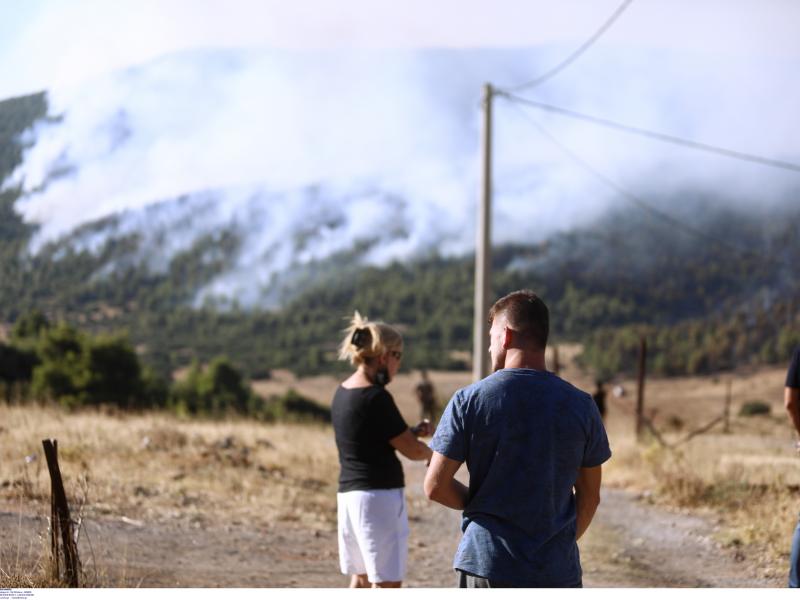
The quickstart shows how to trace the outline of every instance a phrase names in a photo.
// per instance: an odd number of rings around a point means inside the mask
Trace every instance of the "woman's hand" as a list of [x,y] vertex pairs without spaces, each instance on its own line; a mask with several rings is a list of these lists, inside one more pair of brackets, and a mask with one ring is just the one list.
[[435,429],[432,425],[428,419],[423,419],[419,424],[415,426],[410,428],[411,432],[417,437],[428,437],[432,435]]

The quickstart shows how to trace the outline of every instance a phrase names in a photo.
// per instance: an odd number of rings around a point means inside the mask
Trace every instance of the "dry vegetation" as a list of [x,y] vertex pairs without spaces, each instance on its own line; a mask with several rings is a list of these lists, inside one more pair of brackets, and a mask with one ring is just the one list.
[[[688,378],[650,381],[647,385],[646,408],[667,444],[677,444],[672,448],[665,447],[650,435],[646,435],[642,444],[635,443],[633,414],[635,387],[631,381],[626,386],[630,394],[610,406],[609,433],[615,454],[605,473],[605,484],[635,490],[653,502],[712,515],[721,523],[717,539],[725,546],[741,549],[741,557],[756,558],[765,573],[787,573],[789,546],[800,506],[800,460],[794,451],[794,435],[782,406],[785,371],[781,369],[764,369],[710,378]],[[710,422],[724,410],[728,381],[731,380],[732,402],[729,433],[725,433],[722,423],[684,443],[688,434]],[[770,405],[771,415],[739,417],[742,405],[753,400]]]
[[[133,524],[178,520],[200,528],[212,522],[257,527],[277,521],[312,528],[330,526],[335,520],[335,482],[338,466],[331,429],[317,426],[262,425],[244,421],[204,422],[181,421],[172,416],[156,414],[136,416],[90,412],[67,414],[54,408],[0,407],[0,510],[47,515],[49,510],[49,478],[41,449],[41,439],[58,438],[59,460],[74,511],[81,504],[84,519],[101,517],[121,519]],[[23,555],[46,555],[44,540],[16,539],[12,531],[2,533],[3,550],[0,554],[0,585],[10,585],[9,575],[32,580],[43,576],[43,563],[20,570],[16,564],[21,549]]]
[[[60,408],[0,406],[0,511],[47,515],[50,483],[41,450],[41,439],[58,438],[61,467],[73,505],[81,507],[83,518],[111,518],[139,522],[179,521],[197,527],[217,523],[264,525],[279,522],[310,529],[334,527],[337,457],[331,427],[308,425],[265,425],[241,420],[191,421],[164,414],[127,415],[107,412],[64,413]],[[760,556],[765,568],[784,569],[799,504],[800,475],[793,447],[793,436],[782,408],[783,370],[773,369],[709,378],[694,378],[647,381],[646,411],[670,444],[722,413],[728,379],[733,379],[731,433],[723,433],[721,425],[670,450],[651,439],[640,445],[634,442],[635,383],[623,380],[627,395],[618,399],[609,396],[608,428],[614,456],[605,470],[605,484],[634,490],[656,503],[715,514],[721,521],[720,540],[723,544],[745,548]],[[16,539],[14,532],[2,532],[3,550],[0,554],[0,587],[48,585],[42,563],[22,569],[14,557],[37,548],[40,556],[46,556],[44,540]],[[256,385],[261,393],[286,390],[290,386],[322,403],[328,403],[337,382],[327,376],[297,381],[287,373],[277,373],[273,380]],[[417,373],[400,376],[391,388],[408,423],[418,416],[412,392]],[[442,400],[471,379],[468,373],[430,373]],[[571,349],[562,347],[559,357],[568,364],[561,375],[590,392],[594,383],[570,363]],[[742,403],[756,399],[770,403],[772,416],[738,417]]]

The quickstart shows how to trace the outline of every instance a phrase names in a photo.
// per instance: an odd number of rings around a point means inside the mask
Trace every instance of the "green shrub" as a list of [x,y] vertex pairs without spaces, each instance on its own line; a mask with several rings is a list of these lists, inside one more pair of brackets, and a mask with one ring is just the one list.
[[283,396],[271,396],[262,407],[261,417],[270,422],[289,422],[294,423],[307,422],[331,423],[331,412],[329,408],[321,406],[315,402],[301,395],[295,390],[290,388]]
[[18,319],[15,323],[12,332],[12,338],[16,341],[34,338],[38,338],[41,334],[50,328],[50,323],[43,313],[38,310],[32,310]]
[[101,337],[87,340],[84,349],[84,360],[88,377],[83,391],[84,403],[90,405],[111,404],[124,409],[137,408],[140,404],[143,391],[142,375],[138,357],[128,341],[123,336]]
[[743,404],[739,412],[740,416],[769,415],[771,412],[771,406],[765,402],[759,401],[751,401]]
[[240,371],[226,357],[216,357],[207,368],[201,369],[196,360],[192,365],[185,379],[175,384],[172,389],[170,403],[171,407],[179,412],[194,415],[218,415],[230,412],[241,414],[251,414],[258,409],[257,403],[249,385],[245,381]]
[[16,345],[6,345],[0,341],[0,382],[10,385],[19,382],[24,382],[28,383],[32,380],[34,368],[39,364],[39,359],[34,349],[17,347]]

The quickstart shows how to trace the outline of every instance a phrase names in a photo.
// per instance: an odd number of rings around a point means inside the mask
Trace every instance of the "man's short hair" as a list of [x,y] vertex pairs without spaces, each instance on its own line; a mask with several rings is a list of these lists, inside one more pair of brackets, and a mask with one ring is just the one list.
[[549,333],[549,310],[543,301],[533,292],[529,290],[520,290],[511,293],[496,301],[489,311],[489,321],[490,327],[497,315],[505,315],[510,328],[521,335],[525,339],[529,340],[540,349],[545,349]]

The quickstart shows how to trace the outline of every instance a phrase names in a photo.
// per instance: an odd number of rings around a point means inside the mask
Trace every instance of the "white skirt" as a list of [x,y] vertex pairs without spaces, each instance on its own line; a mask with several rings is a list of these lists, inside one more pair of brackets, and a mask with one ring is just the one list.
[[403,487],[383,490],[353,491],[337,494],[339,556],[341,572],[349,575],[366,573],[371,583],[402,581],[405,577],[407,558],[407,543],[409,532],[406,504]]

